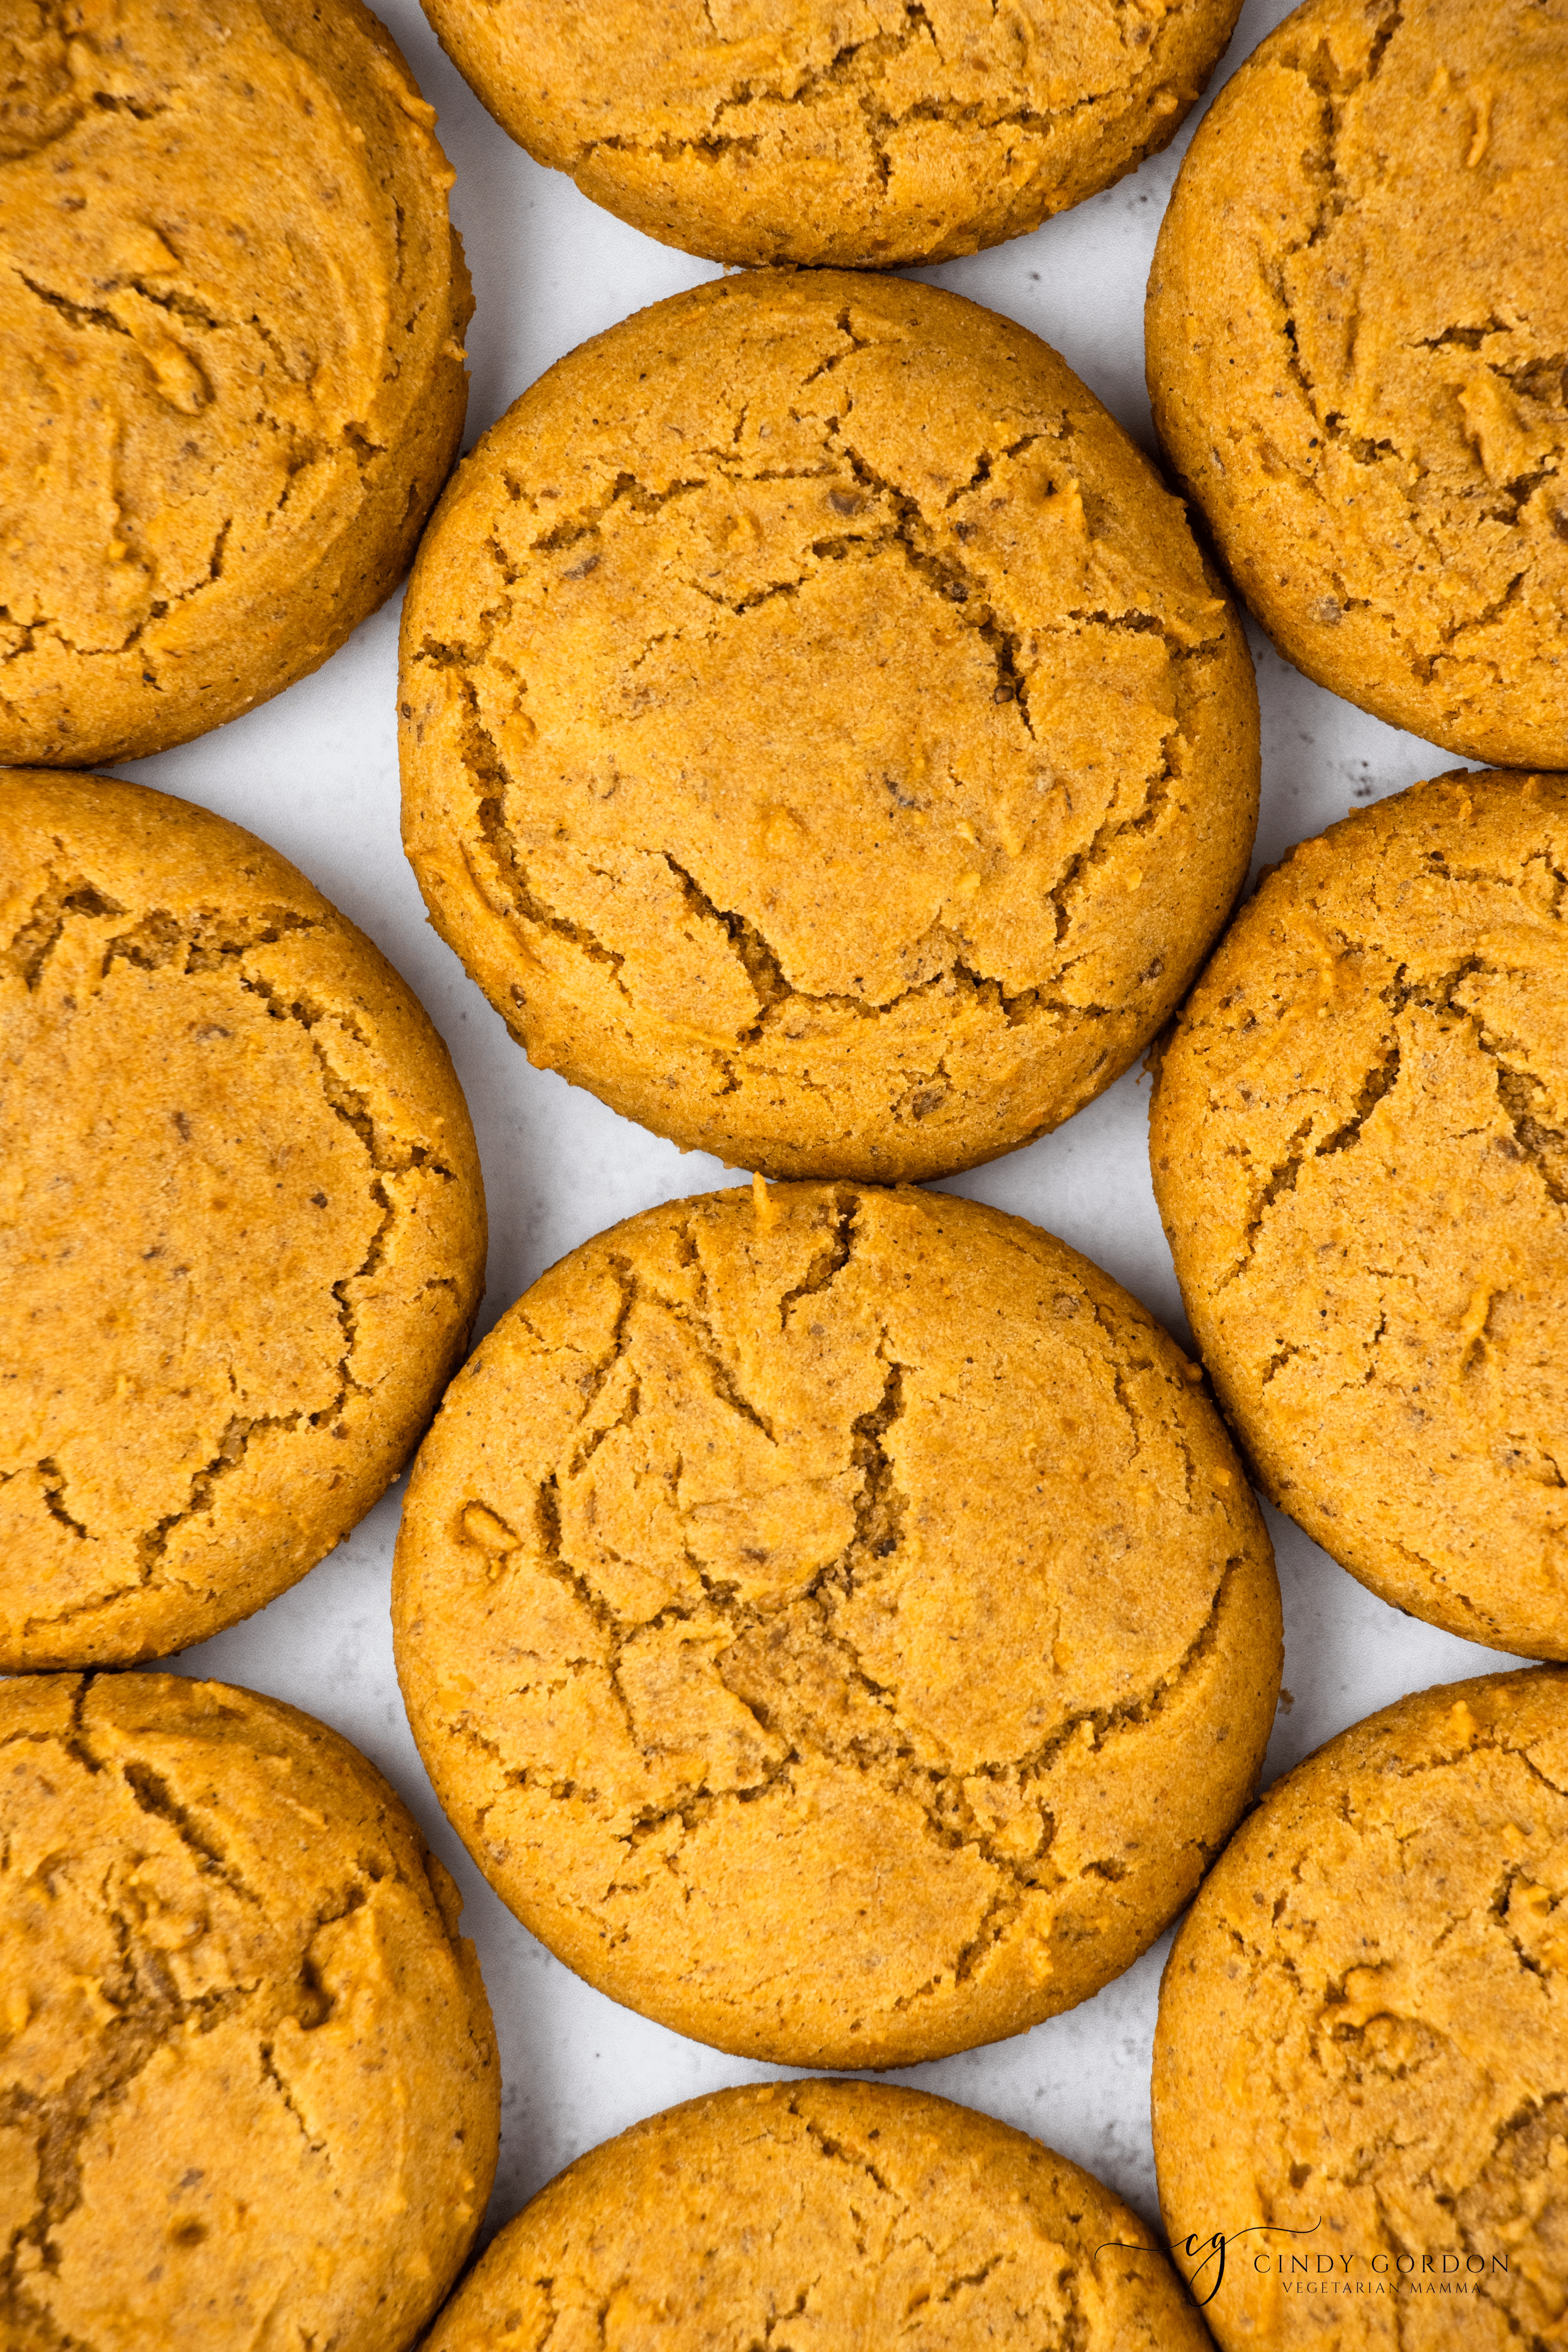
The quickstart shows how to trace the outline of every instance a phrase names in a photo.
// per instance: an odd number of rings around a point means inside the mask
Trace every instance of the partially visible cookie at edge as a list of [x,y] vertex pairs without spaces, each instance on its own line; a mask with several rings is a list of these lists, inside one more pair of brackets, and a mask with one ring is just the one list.
[[1568,769],[1568,0],[1304,1],[1227,82],[1194,138],[1163,222],[1150,281],[1145,338],[1150,394],[1159,436],[1184,488],[1206,516],[1234,582],[1284,655],[1320,684],[1458,755],[1511,768]]
[[1405,1697],[1333,1738],[1270,1790],[1212,1870],[1177,1935],[1164,1975],[1154,2048],[1152,2120],[1161,2206],[1173,2242],[1227,2241],[1197,2285],[1213,2290],[1203,2315],[1225,2352],[1397,2344],[1406,2352],[1509,2352],[1560,2335],[1568,2269],[1568,1677],[1539,1669],[1447,1685]]
[[1174,1009],[1244,878],[1258,805],[1257,701],[1243,631],[1173,499],[1138,449],[1053,352],[1015,323],[925,285],[832,273],[759,273],[710,283],[626,320],[551,369],[464,461],[425,540],[404,609],[401,690],[404,839],[434,919],[531,1055],[664,1136],[772,1176],[915,1181],[996,1156],[1058,1124],[1113,1081]]
[[0,792],[0,1317],[8,1339],[0,1391],[0,1664],[5,1670],[124,1662],[184,1648],[247,1614],[292,1583],[353,1527],[403,1466],[464,1349],[484,1281],[485,1223],[481,1178],[468,1111],[444,1045],[413,995],[372,944],[275,851],[205,809],[117,780],[13,770]]
[[0,2261],[0,2338],[17,2352],[68,2344],[107,2352],[251,2352],[258,2344],[331,2344],[342,2352],[405,2352],[446,2293],[477,2231],[496,2168],[500,2074],[489,2011],[472,1945],[458,1933],[459,1893],[391,1788],[349,1742],[294,1707],[240,1688],[170,1675],[19,1677],[0,1683],[0,1927],[5,2028],[0,2058],[7,2238]]
[[158,751],[219,725],[320,666],[396,585],[457,452],[468,398],[461,342],[473,299],[447,202],[452,173],[431,131],[435,119],[389,34],[359,0],[44,0],[7,11],[0,31],[0,761],[80,768]]
[[1270,1497],[1352,1572],[1396,1606],[1473,1641],[1537,1657],[1568,1656],[1568,777],[1459,772],[1388,797],[1290,851],[1227,930],[1161,1056],[1150,1117],[1152,1178],[1191,1325],[1217,1392]]
[[567,2342],[602,2320],[611,2331],[652,2329],[671,2352],[720,2343],[809,2342],[815,2352],[854,2352],[895,2342],[952,2352],[1037,2352],[1044,2345],[1071,2345],[1079,2352],[1203,2352],[1209,2339],[1153,2233],[1097,2179],[1019,2131],[945,2100],[906,2089],[843,2081],[805,2081],[724,2091],[659,2113],[580,2158],[537,2195],[492,2243],[431,2331],[427,2352],[542,2352],[556,2328]]
[[1250,1795],[1274,1717],[1280,1663],[1279,1599],[1266,1531],[1222,1425],[1181,1353],[1139,1305],[1090,1263],[1025,1222],[946,1195],[760,1183],[652,1209],[578,1248],[523,1294],[455,1380],[409,1479],[392,1598],[398,1671],[416,1740],[449,1820],[503,1899],[556,1955],[603,1991],[682,2033],[772,2063],[903,2065],[1016,2033],[1083,2000],[1131,1963],[1182,1907]]
[[662,242],[727,262],[886,268],[966,254],[1021,234],[1112,184],[1171,141],[1225,49],[1240,0],[1166,0],[1157,8],[1126,8],[1114,0],[1043,0],[1004,13],[982,0],[886,8],[873,0],[776,0],[758,10],[687,0],[621,0],[599,9],[564,12],[535,0],[426,0],[443,46],[489,110],[537,160],[570,173],[584,194]]

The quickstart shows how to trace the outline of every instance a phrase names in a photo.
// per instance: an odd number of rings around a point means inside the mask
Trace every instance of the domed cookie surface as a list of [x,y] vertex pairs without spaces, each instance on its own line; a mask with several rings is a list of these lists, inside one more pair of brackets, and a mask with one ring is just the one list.
[[1536,1656],[1568,1657],[1568,1517],[1562,1463],[1568,1416],[1568,779],[1460,772],[1390,797],[1292,850],[1228,929],[1164,1050],[1151,1111],[1152,1178],[1191,1324],[1218,1393],[1271,1498],[1352,1573],[1394,1605],[1469,1639]]
[[761,1199],[733,1190],[650,1211],[576,1250],[523,1295],[456,1380],[413,1473],[397,1554],[393,1603],[399,1672],[419,1747],[447,1814],[503,1899],[559,1957],[605,1992],[678,2030],[743,2055],[795,2064],[900,2065],[1012,2034],[1083,1999],[1131,1962],[1183,1905],[1251,1791],[1279,1689],[1280,1609],[1267,1538],[1235,1457],[1178,1351],[1139,1306],[1089,1262],[1021,1221],[952,1198],[800,1185]]
[[1037,2352],[1042,2346],[1072,2345],[1079,2352],[1203,2352],[1209,2339],[1150,2231],[1093,2177],[1018,2131],[942,2099],[893,2086],[814,2080],[727,2091],[665,2111],[588,2153],[547,2186],[499,2236],[438,2320],[428,2352],[542,2352],[555,2327],[565,2341],[599,2320],[632,2342],[642,2322],[670,2352],[766,2341],[772,2332],[829,2352],[899,2343],[927,2352]]
[[360,1],[111,0],[28,2],[0,25],[0,761],[80,767],[157,751],[215,727],[317,667],[394,588],[456,453],[468,395],[460,344],[472,298],[446,204],[451,174],[429,130],[434,121],[391,37]]
[[934,0],[919,7],[826,0],[644,1],[567,12],[531,0],[426,0],[441,41],[483,102],[537,160],[570,173],[584,194],[662,241],[724,261],[884,268],[968,253],[1025,232],[1117,180],[1172,139],[1231,36],[1240,0],[1167,0],[1157,9],[1126,9],[1112,0],[1035,0],[999,11],[984,0]]
[[1211,1871],[1176,1938],[1164,1975],[1154,2049],[1153,2128],[1162,2210],[1173,2244],[1226,2235],[1223,2278],[1212,2258],[1194,2283],[1222,2350],[1399,2345],[1407,2352],[1490,2352],[1552,2342],[1568,2294],[1568,1681],[1540,1669],[1440,1686],[1405,1698],[1342,1733],[1270,1790]]
[[1319,684],[1458,754],[1513,768],[1568,769],[1568,0],[1305,1],[1227,83],[1194,139],[1163,223],[1152,272],[1146,325],[1149,384],[1159,436],[1242,593],[1285,655]]
[[449,2285],[477,2230],[496,2166],[500,2077],[489,2012],[471,1946],[457,1933],[460,1897],[394,1792],[353,1746],[289,1706],[217,1683],[137,1674],[18,1678],[1,1683],[0,1927],[7,2032],[0,2060],[7,2232],[0,2271],[0,2333],[7,2346],[93,2345],[99,2352],[247,2352],[260,2342],[334,2344],[346,2352],[405,2352]]
[[0,787],[0,1326],[7,1335],[0,1402],[0,1668],[131,1661],[186,1647],[247,1614],[292,1583],[359,1520],[402,1466],[464,1347],[482,1286],[486,1227],[472,1128],[445,1047],[414,998],[374,947],[285,860],[241,829],[194,805],[115,780],[14,771]]
[[466,461],[426,540],[404,612],[404,836],[435,921],[531,1055],[661,1134],[769,1174],[918,1179],[994,1156],[1056,1125],[1114,1079],[1173,1008],[1244,876],[1257,806],[1257,709],[1246,643],[1173,500],[1134,446],[1047,346],[1006,320],[925,286],[820,273],[721,280],[643,312],[570,355],[521,398]]

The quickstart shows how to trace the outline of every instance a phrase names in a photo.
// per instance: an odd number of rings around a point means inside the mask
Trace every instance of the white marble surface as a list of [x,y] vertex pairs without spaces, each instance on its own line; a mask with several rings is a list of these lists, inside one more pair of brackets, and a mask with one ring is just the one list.
[[[492,1226],[484,1328],[558,1255],[618,1218],[662,1200],[733,1181],[713,1160],[679,1152],[527,1061],[432,930],[398,845],[395,733],[395,600],[314,677],[205,740],[121,771],[240,820],[280,848],[377,940],[419,994],[450,1045],[479,1129]],[[586,2147],[676,2099],[779,2072],[728,2058],[640,2019],[580,1983],[500,1906],[447,1826],[414,1751],[392,1668],[387,1587],[400,1494],[395,1487],[344,1546],[268,1610],[177,1662],[301,1704],[358,1743],[404,1794],[463,1888],[500,2032],[505,2090],[501,2161],[489,2230]],[[452,200],[475,278],[470,441],[558,355],[637,308],[716,273],[627,229],[525,156],[485,114],[439,52],[416,0],[378,0],[426,93],[458,175]],[[1147,2073],[1164,1941],[1095,2000],[1020,2038],[900,2075],[1037,2132],[1155,2216]],[[1144,446],[1152,447],[1142,373],[1142,308],[1149,258],[1184,140],[1096,201],[996,251],[921,274],[1005,311],[1052,342]],[[1281,1711],[1265,1776],[1270,1779],[1345,1725],[1409,1689],[1518,1663],[1413,1622],[1370,1596],[1291,1525],[1270,1515],[1286,1601],[1288,1711]],[[1149,1186],[1145,1078],[1132,1072],[1061,1132],[948,1186],[1044,1224],[1101,1264],[1184,1339],[1177,1286]],[[1254,633],[1265,729],[1259,863],[1364,802],[1456,763],[1304,681]],[[1286,13],[1286,0],[1247,0],[1218,82]]]

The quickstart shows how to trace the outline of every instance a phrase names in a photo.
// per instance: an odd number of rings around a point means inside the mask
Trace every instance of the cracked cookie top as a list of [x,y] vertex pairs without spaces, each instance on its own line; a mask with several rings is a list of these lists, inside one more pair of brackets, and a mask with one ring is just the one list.
[[[1228,2252],[1204,2314],[1223,2348],[1397,2345],[1411,2352],[1510,2352],[1558,2341],[1568,2285],[1568,1679],[1539,1669],[1439,1686],[1407,1697],[1345,1731],[1271,1790],[1208,1876],[1176,1940],[1163,1981],[1153,2067],[1153,2135],[1162,2207],[1173,2244],[1248,2232]],[[1331,2303],[1302,2289],[1295,2254],[1316,2283],[1327,2254],[1342,2286]]]
[[0,1685],[0,2337],[17,2351],[250,2352],[257,2345],[331,2345],[339,2352],[403,2352],[446,2292],[475,2233],[492,2182],[499,2130],[499,2071],[489,2008],[471,1945],[458,1937],[459,1893],[392,1790],[347,1741],[289,1706],[217,1683],[142,1675],[20,1678]]
[[1243,594],[1284,654],[1310,677],[1383,719],[1462,755],[1507,766],[1568,769],[1568,0],[1305,0],[1226,87],[1195,136],[1164,219],[1151,276],[1146,326],[1150,394],[1161,438]]
[[319,666],[396,583],[456,453],[467,401],[460,340],[472,303],[446,203],[451,176],[405,62],[378,20],[353,0],[14,0],[0,23],[0,761],[81,766],[156,751],[218,725]]
[[1176,1005],[1244,876],[1257,809],[1257,705],[1244,637],[1173,499],[1138,450],[1051,351],[1013,323],[927,286],[824,273],[718,281],[643,312],[570,355],[520,400],[465,463],[425,541],[404,613],[402,696],[405,840],[435,919],[531,1055],[660,1133],[770,1175],[919,1179],[994,1156],[1056,1125],[1115,1079]]
[[394,1576],[398,1668],[416,1739],[447,1814],[505,1902],[588,1981],[661,2022],[740,2054],[792,2064],[900,2065],[1003,2037],[1079,2001],[1131,1962],[1186,1900],[1250,1792],[1272,1719],[1280,1664],[1279,1597],[1267,1536],[1220,1423],[1180,1353],[1138,1304],[1089,1262],[1023,1221],[948,1197],[802,1185],[769,1190],[729,1191],[650,1211],[576,1250],[510,1308],[453,1385],[412,1475]]
[[486,106],[538,160],[569,173],[584,194],[657,239],[721,261],[882,268],[967,254],[1020,234],[1112,184],[1172,139],[1227,43],[1241,5],[1235,0],[626,0],[596,9],[564,10],[536,0],[426,0],[442,43]]
[[1017,2130],[928,2094],[861,2083],[809,2081],[729,2090],[664,2111],[584,2156],[546,2187],[494,2242],[430,2335],[427,2352],[542,2352],[546,2345],[660,2343],[678,2352],[712,2345],[809,2344],[814,2352],[857,2352],[896,2344],[912,2352],[1203,2352],[1209,2339],[1149,2229],[1095,2178]]
[[1533,1656],[1568,1657],[1568,778],[1458,772],[1391,797],[1290,852],[1226,935],[1163,1056],[1152,1108],[1153,1181],[1190,1320],[1217,1391],[1270,1496],[1349,1570],[1402,1610],[1475,1641]]
[[121,782],[13,770],[0,791],[0,1670],[119,1662],[176,1651],[248,1614],[293,1582],[352,1528],[401,1468],[464,1348],[482,1286],[485,1233],[482,1184],[468,1112],[444,1046],[414,998],[374,947],[287,862],[241,829],[195,806]]

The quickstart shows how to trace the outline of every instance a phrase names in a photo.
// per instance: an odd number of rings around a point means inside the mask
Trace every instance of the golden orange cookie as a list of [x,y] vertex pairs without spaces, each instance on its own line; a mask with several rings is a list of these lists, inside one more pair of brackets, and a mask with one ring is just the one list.
[[125,1661],[195,1643],[273,1599],[349,1531],[402,1467],[464,1348],[482,1286],[486,1233],[481,1180],[468,1112],[444,1045],[411,993],[374,948],[288,863],[249,834],[198,807],[121,781],[14,770],[0,782],[0,1671]]
[[1153,2127],[1162,2209],[1222,2351],[1519,2352],[1561,2342],[1568,2286],[1568,1680],[1540,1669],[1439,1686],[1405,1698],[1337,1737],[1267,1794],[1207,1877],[1176,1938],[1164,1975],[1154,2051]]
[[1000,11],[987,0],[938,0],[916,7],[868,0],[615,0],[593,9],[563,10],[541,0],[426,0],[443,45],[489,110],[540,161],[569,173],[587,196],[662,241],[726,261],[885,268],[964,254],[1023,233],[1120,178],[1172,139],[1230,37],[1240,0],[1165,0],[1128,7],[1117,0],[1038,0]]
[[1160,437],[1242,593],[1284,654],[1310,677],[1386,720],[1469,758],[1517,768],[1568,769],[1568,0],[1304,0],[1226,85],[1194,138],[1162,228],[1150,283],[1146,326],[1149,387]]
[[393,1609],[399,1674],[420,1751],[450,1819],[500,1895],[552,1951],[600,1990],[677,2030],[744,2055],[796,2064],[902,2065],[1015,2033],[1086,1998],[1133,1960],[1181,1908],[1250,1793],[1274,1715],[1280,1660],[1279,1602],[1267,1536],[1222,1426],[1180,1353],[1136,1302],[1076,1253],[1019,1220],[944,1195],[757,1184],[649,1211],[574,1251],[510,1309],[454,1383],[412,1475],[396,1557]]
[[11,0],[0,16],[0,761],[79,767],[158,751],[229,719],[321,664],[397,583],[458,448],[468,394],[460,346],[472,297],[446,201],[451,176],[405,63],[381,23],[355,0]]
[[1047,347],[1009,321],[928,286],[828,273],[768,273],[713,283],[640,313],[563,360],[514,405],[464,464],[426,539],[404,609],[402,693],[405,841],[435,922],[532,1056],[676,1142],[775,1176],[925,1177],[995,1156],[1057,1125],[1116,1078],[1175,1006],[1245,875],[1258,803],[1257,705],[1244,635],[1173,500],[1139,451]]
[[658,2114],[584,2156],[544,2189],[498,2237],[437,2321],[427,2352],[534,2352],[572,2342],[658,2346],[661,2352],[706,2352],[710,2346],[809,2345],[815,2352],[852,2352],[895,2345],[927,2352],[1201,2352],[1209,2339],[1150,2231],[1093,2177],[1020,2132],[942,2099],[889,2085],[814,2081],[725,2091]]
[[1227,931],[1163,1055],[1152,1107],[1153,1181],[1193,1329],[1219,1395],[1270,1497],[1352,1572],[1399,1608],[1475,1641],[1535,1656],[1568,1657],[1568,778],[1459,772],[1388,798],[1290,852]]
[[451,2283],[479,2226],[496,2166],[500,2083],[490,2015],[471,1944],[458,1936],[459,1894],[393,1790],[349,1743],[292,1706],[218,1683],[138,1674],[0,1682],[0,2338],[11,2352],[90,2346],[99,2352],[229,2352],[328,2343],[345,2352],[405,2352]]

